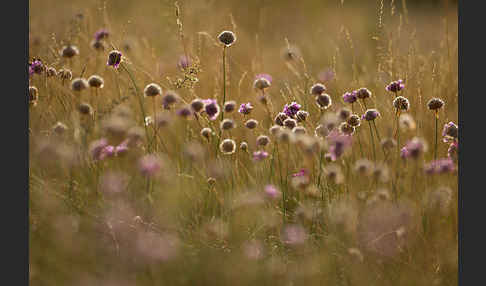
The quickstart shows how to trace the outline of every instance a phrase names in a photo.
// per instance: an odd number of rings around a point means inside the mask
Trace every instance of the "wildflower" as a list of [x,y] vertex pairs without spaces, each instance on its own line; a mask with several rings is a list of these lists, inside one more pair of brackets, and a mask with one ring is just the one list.
[[428,101],[427,106],[430,110],[434,110],[437,111],[443,107],[445,102],[438,98],[433,98]]
[[402,147],[402,154],[404,158],[411,158],[416,159],[423,153],[427,150],[427,146],[425,141],[423,139],[416,137],[415,137],[408,141],[404,147],[404,151]]
[[93,40],[91,43],[91,47],[96,50],[100,51],[104,51],[105,49],[105,44],[101,41]]
[[226,155],[229,155],[234,153],[236,149],[236,144],[234,140],[230,139],[224,139],[221,143],[219,147],[221,152]]
[[82,103],[78,106],[78,110],[81,114],[86,115],[92,115],[93,113],[93,108],[87,103]]
[[281,112],[279,113],[278,113],[274,120],[275,124],[280,125],[278,126],[283,126],[283,123],[288,117],[285,113]]
[[282,129],[282,127],[278,125],[272,125],[274,126],[270,127],[269,132],[271,135],[275,136],[279,135],[278,134]]
[[244,141],[242,142],[241,142],[240,146],[240,150],[245,151],[245,153],[248,149],[248,143]]
[[344,93],[342,97],[343,97],[343,101],[347,103],[352,103],[356,102],[358,98],[357,95],[357,91],[351,91],[353,92],[348,92]]
[[329,108],[332,104],[332,102],[331,97],[327,94],[323,93],[325,94],[320,94],[316,97],[316,101],[317,105],[320,109],[325,109]]
[[224,31],[220,33],[218,37],[219,41],[225,45],[227,47],[231,46],[236,40],[236,38],[235,34],[231,31]]
[[389,85],[386,86],[386,90],[392,92],[396,93],[401,90],[404,89],[405,85],[404,86],[403,80],[400,79],[396,81],[392,81]]
[[329,129],[322,124],[319,124],[315,129],[315,136],[320,137],[326,137],[329,133]]
[[87,80],[83,78],[76,78],[72,80],[71,85],[71,89],[74,91],[79,92],[88,88],[89,85]]
[[332,161],[335,161],[343,154],[347,147],[351,146],[351,136],[341,134],[335,131],[332,131],[327,137],[329,144],[330,144],[329,151],[330,152]]
[[29,86],[28,92],[29,94],[29,103],[34,104],[36,104],[38,99],[38,89],[34,86]]
[[289,104],[285,104],[283,111],[288,117],[292,117],[293,118],[297,113],[300,110],[301,106],[301,105],[296,102],[293,102]]
[[391,149],[395,147],[396,147],[397,143],[393,138],[384,138],[380,143],[383,148],[386,149]]
[[213,133],[211,129],[207,127],[206,127],[202,129],[200,133],[202,137],[203,137],[207,139],[211,138],[210,137]]
[[326,165],[328,166],[324,168],[324,173],[327,179],[335,184],[339,184],[343,183],[344,179],[344,175],[342,173],[341,169],[338,165],[334,164],[329,164],[331,165]]
[[52,130],[55,134],[60,135],[64,134],[68,129],[68,127],[64,124],[63,123],[58,121],[52,128]]
[[61,55],[66,58],[71,58],[79,54],[79,50],[76,46],[72,45],[66,45],[68,46],[64,46],[61,51]]
[[234,101],[229,101],[225,102],[224,106],[224,110],[226,113],[230,113],[234,111],[236,108],[236,102]]
[[144,95],[147,97],[152,97],[156,96],[161,95],[162,91],[161,87],[157,84],[153,83],[149,83],[144,89]]
[[235,126],[235,124],[233,120],[228,118],[224,119],[220,124],[221,131],[222,130],[230,130],[234,128]]
[[410,104],[408,99],[402,96],[397,96],[393,101],[393,105],[396,109],[406,111],[410,110],[409,109]]
[[94,38],[97,41],[102,41],[100,40],[104,39],[108,38],[109,34],[108,30],[107,30],[103,28],[99,30],[95,33]]
[[399,118],[399,128],[405,131],[413,131],[416,129],[416,125],[415,121],[411,115],[404,113],[406,114],[401,114]]
[[[166,92],[162,99],[162,104],[164,108],[164,109],[168,109],[177,102],[179,101],[179,96],[173,91],[170,90]],[[156,86],[152,94],[156,94]],[[159,94],[161,94],[160,92]]]
[[277,188],[276,186],[269,184],[264,187],[264,192],[266,197],[273,200],[276,199],[280,198],[281,194],[281,193]]
[[448,123],[444,125],[443,131],[442,134],[443,138],[443,142],[447,143],[448,142],[457,140],[458,136],[458,126],[451,121],[451,122]]
[[177,65],[180,69],[184,70],[191,66],[192,63],[191,62],[190,58],[186,57],[185,55],[181,55],[178,60]]
[[307,132],[305,128],[306,127],[300,126],[295,126],[292,130],[293,133],[297,135],[297,134],[300,135],[306,134]]
[[369,109],[363,114],[361,119],[364,120],[362,119],[369,121],[374,120],[381,115],[380,114],[376,109]]
[[355,132],[355,128],[346,122],[342,122],[339,127],[339,131],[342,133],[347,135],[351,135]]
[[107,64],[108,66],[112,66],[116,69],[118,68],[121,63],[123,59],[122,53],[120,51],[116,50],[113,50],[109,53],[108,58]]
[[104,84],[104,82],[103,78],[97,75],[93,75],[88,78],[88,84],[90,87],[97,88],[103,88]]
[[257,127],[258,123],[258,121],[254,119],[250,119],[245,122],[245,126],[249,129],[253,129]]
[[349,117],[348,118],[346,122],[350,125],[354,127],[356,127],[360,126],[360,121],[361,121],[359,116],[355,114],[354,114]]
[[304,228],[301,225],[291,224],[284,227],[283,232],[281,236],[282,242],[289,245],[302,245],[307,239],[308,235]]
[[292,130],[293,128],[297,126],[297,124],[296,120],[295,120],[291,118],[287,118],[283,123],[284,126],[287,127],[287,128]]
[[153,154],[149,154],[144,156],[139,159],[138,164],[139,170],[143,176],[148,177],[152,177],[156,175],[161,169],[161,162],[159,157]]
[[327,90],[325,85],[320,83],[316,83],[311,87],[310,92],[311,95],[315,96],[319,95],[323,93]]
[[107,140],[105,138],[101,138],[90,143],[89,148],[89,152],[91,156],[94,160],[99,160],[102,151],[108,144]]
[[187,119],[193,114],[191,109],[190,105],[185,105],[177,110],[176,114],[186,119]]
[[306,120],[309,115],[309,113],[308,112],[303,110],[299,110],[296,115],[297,122],[302,122],[306,121]]
[[260,161],[268,157],[268,153],[264,151],[260,150],[259,151],[255,151],[253,154],[253,160],[256,161]]
[[268,136],[264,135],[261,135],[257,137],[256,142],[257,146],[262,146],[264,147],[270,143],[270,140]]
[[244,115],[246,115],[250,114],[253,109],[253,107],[249,101],[248,103],[244,103],[240,105],[238,112]]
[[359,159],[355,162],[354,169],[358,174],[367,176],[370,175],[373,169],[373,165],[372,162],[367,159],[363,158],[364,159]]
[[29,75],[37,74],[41,74],[45,69],[45,67],[42,62],[41,60],[35,59],[29,66]]
[[64,80],[71,80],[72,78],[72,72],[68,69],[60,69],[58,73],[59,77]]
[[201,99],[197,98],[191,102],[191,107],[193,111],[197,113],[201,111],[204,107],[204,103]]
[[47,77],[53,77],[57,76],[57,72],[55,68],[53,67],[48,67],[46,71],[46,72]]
[[451,173],[455,171],[455,166],[453,160],[450,158],[443,158],[436,160],[432,161],[424,166],[424,171],[428,174],[436,174]]
[[372,93],[366,88],[361,88],[355,91],[356,93],[357,98],[365,100],[364,99],[371,97]]
[[351,110],[350,110],[347,108],[340,108],[336,113],[337,116],[340,120],[345,121],[351,116]]
[[449,146],[448,151],[448,157],[454,159],[452,160],[457,160],[458,148],[458,143],[457,141],[453,141]]
[[253,85],[253,87],[256,89],[262,90],[271,86],[272,78],[270,75],[266,74],[260,74],[256,76]]

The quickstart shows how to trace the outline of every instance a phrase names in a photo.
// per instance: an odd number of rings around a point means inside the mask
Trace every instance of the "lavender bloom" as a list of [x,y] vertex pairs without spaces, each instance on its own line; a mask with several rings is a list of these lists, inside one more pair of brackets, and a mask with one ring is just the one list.
[[285,104],[283,111],[286,115],[293,118],[297,113],[300,110],[301,106],[301,105],[296,102],[293,102],[289,104]]
[[177,65],[180,69],[184,70],[191,66],[192,62],[190,58],[186,57],[185,55],[181,55],[179,58]]
[[146,155],[141,158],[140,158],[138,163],[139,169],[142,175],[148,177],[153,177],[161,168],[160,160],[156,155],[150,154]]
[[246,103],[241,104],[239,109],[238,112],[244,115],[246,115],[250,114],[253,109],[253,107],[250,102]]
[[282,240],[285,244],[294,245],[300,245],[304,243],[307,238],[308,235],[305,230],[301,225],[291,224],[293,225],[287,225],[284,229],[282,235]]
[[366,88],[361,88],[355,91],[357,96],[359,99],[363,99],[363,100],[367,98],[371,97],[372,93]]
[[268,157],[268,153],[264,151],[255,151],[253,154],[253,160],[258,161],[260,161]]
[[205,99],[207,100],[203,100],[205,107],[204,105],[204,109],[210,120],[215,120],[219,114],[220,110],[220,108],[216,100],[212,99]]
[[281,192],[273,185],[269,184],[271,185],[266,185],[264,189],[265,194],[267,198],[272,199],[277,199],[281,196]]
[[445,124],[443,129],[442,136],[444,137],[442,141],[446,143],[457,140],[458,134],[458,126],[451,121],[450,123]]
[[347,135],[341,134],[335,130],[333,130],[327,137],[329,145],[329,152],[331,156],[331,161],[335,161],[343,154],[347,147],[351,146],[352,141],[351,136]]
[[401,90],[404,89],[405,85],[404,86],[403,81],[404,80],[400,79],[396,81],[392,81],[389,85],[386,86],[386,90],[392,92],[396,93]]
[[368,109],[362,116],[361,120],[365,120],[369,121],[374,120],[381,115],[380,114],[376,109]]
[[31,76],[34,74],[41,74],[44,70],[45,68],[41,60],[36,59],[35,58],[31,64],[30,62],[29,69],[29,75]]
[[344,93],[342,97],[343,97],[343,101],[347,103],[351,103],[351,104],[357,101],[358,97],[357,96],[357,91],[351,91],[353,92],[348,92]]
[[122,61],[122,54],[120,51],[114,50],[109,53],[108,58],[107,65],[109,66],[113,66],[113,68],[117,69],[121,63]]
[[435,160],[425,165],[424,170],[427,174],[436,174],[451,173],[455,170],[455,166],[453,160],[450,158],[443,158],[441,159]]
[[108,38],[109,34],[108,30],[107,30],[103,28],[99,30],[95,33],[94,39],[95,37],[95,41],[99,41],[103,39]]

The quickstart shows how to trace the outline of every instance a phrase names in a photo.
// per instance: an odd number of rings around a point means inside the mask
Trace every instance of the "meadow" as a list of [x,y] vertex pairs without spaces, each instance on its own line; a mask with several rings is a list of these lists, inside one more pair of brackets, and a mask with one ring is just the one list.
[[90,1],[29,0],[29,274],[31,285],[458,285],[458,76],[457,3],[446,1],[310,1],[151,1]]

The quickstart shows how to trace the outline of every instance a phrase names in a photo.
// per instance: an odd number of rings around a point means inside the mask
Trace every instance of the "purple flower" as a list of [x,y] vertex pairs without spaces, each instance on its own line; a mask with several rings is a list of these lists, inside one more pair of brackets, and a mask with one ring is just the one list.
[[115,154],[115,147],[111,145],[108,145],[101,149],[101,150],[99,154],[98,160],[100,160],[100,161],[110,157],[113,157]]
[[396,93],[404,88],[406,86],[403,84],[403,80],[399,79],[401,80],[393,81],[388,85],[386,86],[386,90]]
[[450,123],[445,124],[443,130],[442,135],[444,138],[443,137],[443,142],[447,143],[456,140],[458,136],[458,126],[451,121]]
[[280,197],[281,196],[281,192],[273,185],[270,184],[265,186],[264,190],[266,197],[268,197],[270,199],[276,199]]
[[156,155],[151,154],[147,155],[146,155],[139,160],[139,169],[142,175],[144,176],[151,177],[155,175],[159,170],[160,172],[161,166],[160,160]]
[[255,76],[255,80],[257,80],[261,78],[263,78],[267,80],[271,85],[272,81],[272,76],[268,74],[262,73],[263,74],[259,74]]
[[424,166],[424,171],[428,174],[437,174],[450,173],[454,172],[455,168],[454,161],[450,158],[443,158],[436,160],[432,161]]
[[368,109],[362,116],[361,120],[365,120],[369,121],[374,120],[381,115],[380,114],[376,109]]
[[220,108],[215,99],[205,99],[204,101],[203,99],[204,106],[205,104],[204,109],[210,120],[215,120],[219,114],[220,110]]
[[410,155],[408,149],[405,147],[403,147],[400,151],[400,157],[403,159],[405,159],[409,157]]
[[308,175],[309,173],[309,171],[308,170],[303,168],[303,170],[302,168],[299,172],[292,174],[292,177],[303,177]]
[[255,151],[253,154],[253,160],[258,161],[260,161],[268,157],[268,153],[264,151]]
[[253,109],[253,107],[249,101],[248,103],[244,103],[240,105],[238,112],[242,114],[246,115],[250,114]]
[[333,130],[327,137],[327,138],[329,145],[329,151],[331,158],[332,161],[336,161],[352,143],[352,141],[351,136],[343,134],[340,133],[335,130]]
[[40,74],[43,72],[44,68],[44,66],[41,60],[38,60],[36,59],[32,61],[29,66],[29,75],[31,76],[34,74]]
[[129,149],[128,146],[130,140],[128,139],[125,140],[117,146],[115,148],[115,153],[118,157],[119,156],[123,155],[127,153]]
[[177,65],[180,69],[187,69],[190,65],[191,67],[192,62],[189,58],[184,55],[181,55],[179,58]]
[[296,102],[292,102],[291,104],[285,104],[283,111],[286,115],[293,118],[297,113],[300,110],[301,106],[301,105]]
[[122,54],[120,51],[114,50],[109,53],[108,58],[107,64],[108,66],[112,66],[116,69],[118,68],[122,61]]
[[99,160],[102,151],[108,144],[107,140],[104,138],[100,138],[102,139],[96,140],[90,143],[89,152],[94,160]]
[[402,149],[401,154],[402,158],[410,158],[417,159],[422,153],[426,151],[427,147],[425,142],[421,139],[414,137],[412,140],[408,141],[404,147]]
[[352,103],[356,102],[358,98],[357,97],[357,91],[353,91],[351,92],[347,92],[342,96],[344,101],[344,102],[348,103]]
[[94,39],[95,37],[95,41],[99,41],[108,37],[109,35],[109,34],[108,30],[107,30],[103,28],[99,30],[95,33]]

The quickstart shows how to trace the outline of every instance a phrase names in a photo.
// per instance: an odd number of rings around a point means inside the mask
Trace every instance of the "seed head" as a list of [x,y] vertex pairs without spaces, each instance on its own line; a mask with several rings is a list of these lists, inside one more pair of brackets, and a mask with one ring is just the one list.
[[93,108],[87,103],[82,103],[78,106],[78,110],[81,114],[86,115],[92,115],[93,113]]
[[409,109],[410,104],[408,99],[402,96],[397,96],[393,101],[393,106],[397,109],[405,111],[408,111]]
[[264,147],[270,143],[270,140],[268,136],[264,135],[261,135],[257,137],[256,142],[257,146],[262,146]]
[[311,95],[315,96],[319,95],[323,93],[327,90],[325,85],[320,83],[316,83],[311,87],[310,92]]
[[343,101],[347,103],[352,103],[356,102],[358,98],[357,95],[357,91],[351,91],[353,92],[348,92],[344,93],[342,97],[343,97]]
[[88,83],[90,87],[97,88],[103,88],[104,85],[104,81],[102,77],[97,75],[93,75],[88,78]]
[[193,111],[197,113],[201,111],[204,107],[204,103],[202,99],[196,98],[191,103],[191,107]]
[[229,113],[233,112],[236,108],[236,102],[234,101],[226,101],[224,105],[224,109],[225,113]]
[[291,130],[295,127],[297,126],[297,124],[296,120],[295,120],[291,118],[288,118],[284,120],[283,125],[287,128]]
[[427,106],[430,110],[434,110],[436,111],[440,109],[444,106],[444,101],[438,98],[433,98],[428,101]]
[[245,122],[245,126],[249,129],[253,129],[257,127],[258,123],[258,121],[254,119],[250,119]]
[[281,112],[279,113],[278,113],[274,120],[275,124],[280,125],[278,126],[282,126],[284,125],[283,123],[288,117],[285,113]]
[[376,109],[369,109],[363,114],[361,119],[364,120],[362,119],[369,121],[374,120],[381,115],[380,114]]
[[147,97],[152,97],[157,96],[162,94],[162,90],[160,86],[158,84],[154,83],[151,83],[147,85],[144,90],[144,95]]
[[228,118],[224,119],[220,124],[221,131],[222,130],[230,130],[234,128],[235,126],[235,124],[233,120]]
[[356,127],[360,126],[360,123],[361,121],[359,116],[355,114],[354,114],[349,117],[348,118],[346,122],[350,125],[354,127]]
[[244,142],[241,142],[240,146],[240,150],[244,151],[245,153],[248,149],[248,145],[247,142],[243,141]]
[[68,46],[64,46],[61,51],[61,55],[66,58],[71,58],[79,54],[79,50],[76,46],[72,45],[66,45]]
[[46,68],[42,62],[41,60],[36,59],[32,61],[29,66],[29,75],[37,74],[41,74],[45,69]]
[[220,145],[220,150],[223,154],[228,155],[229,155],[234,153],[236,149],[236,144],[234,140],[230,139],[224,139]]
[[321,109],[325,109],[329,108],[332,104],[332,102],[331,97],[327,94],[323,93],[316,96],[316,100],[317,106]]
[[227,47],[231,46],[236,40],[236,38],[235,34],[231,31],[224,31],[220,33],[217,39]]
[[371,97],[372,93],[366,88],[361,88],[357,90],[356,89],[356,94],[357,98],[361,99],[365,99]]
[[80,92],[83,90],[87,89],[89,85],[87,80],[83,78],[76,78],[72,80],[71,84],[71,88],[73,91]]
[[107,64],[108,66],[112,66],[116,69],[118,68],[121,63],[123,59],[122,53],[120,51],[116,50],[113,50],[109,53],[108,58]]

